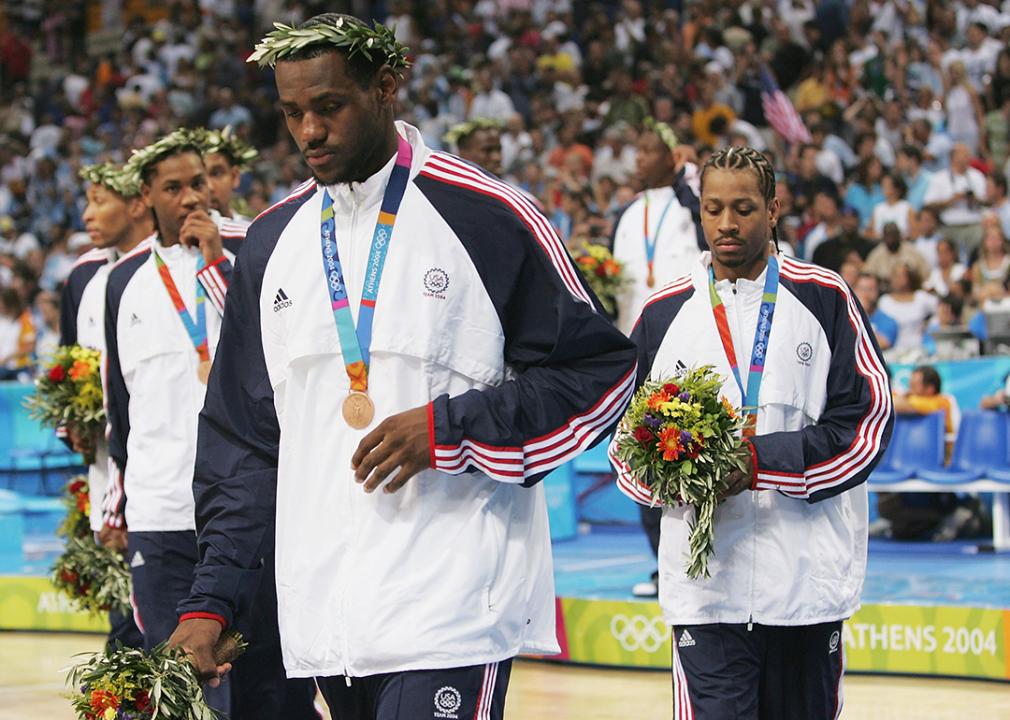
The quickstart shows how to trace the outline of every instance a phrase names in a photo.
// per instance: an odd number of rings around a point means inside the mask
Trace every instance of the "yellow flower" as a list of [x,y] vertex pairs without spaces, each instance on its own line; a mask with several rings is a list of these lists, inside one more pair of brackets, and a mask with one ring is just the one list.
[[117,709],[110,707],[106,708],[102,715],[103,720],[116,720],[117,714]]

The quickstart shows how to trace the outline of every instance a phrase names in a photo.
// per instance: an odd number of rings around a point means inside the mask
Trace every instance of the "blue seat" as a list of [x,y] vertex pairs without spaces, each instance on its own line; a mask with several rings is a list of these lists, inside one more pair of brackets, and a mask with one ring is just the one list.
[[954,484],[968,482],[987,476],[992,469],[1008,471],[1008,433],[1010,426],[1007,414],[993,411],[964,412],[952,454],[949,467],[934,470],[920,469],[916,471],[916,476],[924,480],[937,483]]
[[879,465],[874,469],[869,478],[871,484],[889,484],[913,478],[919,470],[937,470],[942,468],[944,463],[945,427],[945,419],[943,411],[921,416],[896,416],[890,443]]

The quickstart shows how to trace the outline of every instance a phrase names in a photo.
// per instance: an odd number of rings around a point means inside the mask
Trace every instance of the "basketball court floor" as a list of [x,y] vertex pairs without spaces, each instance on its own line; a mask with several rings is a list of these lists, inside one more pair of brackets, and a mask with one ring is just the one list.
[[[601,669],[522,659],[515,666],[506,707],[506,720],[606,720],[624,718],[631,720],[670,720],[672,713],[670,677],[667,671]],[[843,720],[1010,720],[1010,684],[929,678],[881,677],[848,675],[845,682]],[[0,720],[74,720],[69,702],[59,695],[67,691],[62,670],[70,664],[75,654],[99,651],[103,639],[96,635],[22,632],[4,632],[0,634]]]

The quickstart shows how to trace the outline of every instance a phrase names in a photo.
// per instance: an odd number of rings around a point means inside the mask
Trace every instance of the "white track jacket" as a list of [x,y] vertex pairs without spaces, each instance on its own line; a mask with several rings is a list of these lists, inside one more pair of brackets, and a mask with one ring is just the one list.
[[[787,626],[814,624],[848,618],[858,607],[866,569],[868,507],[865,480],[886,448],[894,419],[886,370],[867,319],[844,281],[833,271],[780,255],[780,281],[760,395],[756,435],[751,441],[757,476],[753,489],[726,500],[715,512],[714,553],[709,559],[710,579],[689,580],[686,571],[693,506],[664,507],[661,529],[660,565],[660,602],[666,621],[672,625],[751,622]],[[708,291],[709,252],[704,254],[692,273],[655,294],[646,305],[632,337],[639,346],[639,382],[673,376],[679,368],[712,364],[726,379],[721,392],[736,408],[743,404],[717,331]],[[755,331],[765,280],[764,272],[756,281],[720,282],[715,285],[724,303],[743,381],[747,382]],[[650,497],[614,455],[615,441],[609,447],[621,490],[637,501],[648,505]]]
[[[556,653],[555,604],[546,502],[537,481],[611,430],[627,402],[634,383],[634,348],[600,313],[547,220],[514,189],[453,156],[428,151],[415,128],[398,123],[398,131],[414,147],[410,178],[393,228],[375,310],[368,386],[377,411],[371,427],[354,431],[340,416],[350,386],[325,285],[320,239],[321,189],[312,180],[252,222],[230,287],[217,361],[201,420],[195,489],[202,560],[182,618],[215,616],[228,625],[235,613],[245,612],[276,521],[276,575],[283,656],[289,677],[362,676],[408,670],[456,667],[500,661],[522,652]],[[390,415],[426,406],[432,468],[414,477],[397,494],[365,493],[354,480],[350,458],[363,437]],[[394,160],[362,184],[331,186],[338,250],[353,315],[357,321],[366,261],[385,188]]]

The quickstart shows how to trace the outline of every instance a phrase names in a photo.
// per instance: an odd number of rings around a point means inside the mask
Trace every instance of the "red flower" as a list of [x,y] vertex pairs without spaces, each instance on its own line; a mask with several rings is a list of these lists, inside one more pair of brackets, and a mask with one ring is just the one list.
[[68,492],[73,495],[75,495],[81,491],[85,485],[85,481],[81,480],[75,480],[68,488]]
[[150,707],[151,703],[147,691],[143,690],[139,690],[136,695],[135,702],[137,711],[145,711]]
[[76,501],[77,506],[80,512],[87,514],[90,499],[88,495],[81,493],[83,494],[78,495]]
[[82,596],[86,595],[90,587],[90,582],[83,582],[79,587],[79,591]]
[[58,383],[64,380],[66,376],[64,368],[60,365],[56,365],[50,370],[48,374],[48,378],[52,381]]
[[681,431],[677,428],[669,427],[660,431],[658,448],[663,454],[664,460],[669,461],[678,459],[684,450],[680,440]]
[[672,383],[668,383],[663,386],[663,391],[671,397],[673,397],[680,394],[681,390],[678,386]]
[[62,580],[68,583],[76,583],[78,576],[76,572],[64,570],[60,576]]
[[594,271],[599,277],[603,278],[607,277],[607,270],[606,266],[601,264],[596,267]]
[[635,429],[634,435],[636,440],[640,442],[644,445],[647,445],[655,436],[650,430],[643,426],[640,426]]

